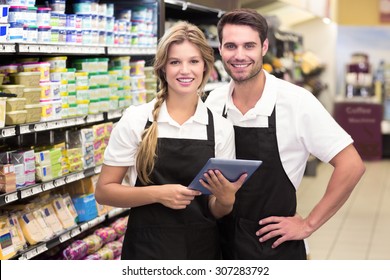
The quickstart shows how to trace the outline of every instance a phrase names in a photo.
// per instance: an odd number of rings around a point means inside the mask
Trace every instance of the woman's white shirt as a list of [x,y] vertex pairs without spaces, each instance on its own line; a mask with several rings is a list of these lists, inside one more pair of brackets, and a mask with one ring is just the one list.
[[[155,99],[148,103],[127,108],[119,122],[113,128],[104,156],[104,164],[111,166],[124,166],[129,167],[128,174],[128,184],[134,185],[137,177],[135,163],[136,165],[136,155],[147,120],[153,121],[152,111],[156,101]],[[200,98],[199,99],[195,114],[184,123],[180,125],[169,116],[165,101],[162,105],[158,119],[158,138],[167,138],[188,139],[207,140],[207,131],[208,117],[207,108]],[[234,130],[231,122],[219,115],[213,113],[214,125],[215,149],[215,157],[230,159],[235,158],[235,149]],[[178,167],[178,172],[180,171],[180,167]]]

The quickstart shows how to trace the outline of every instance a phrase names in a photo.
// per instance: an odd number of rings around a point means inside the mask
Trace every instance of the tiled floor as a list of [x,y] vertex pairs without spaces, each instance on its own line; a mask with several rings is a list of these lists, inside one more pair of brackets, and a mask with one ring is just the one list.
[[[366,166],[366,172],[346,203],[329,221],[308,238],[309,253],[310,259],[319,260],[390,260],[390,160],[381,160],[383,161],[365,162]],[[305,176],[298,191],[298,213],[305,217],[322,196],[324,192],[329,178],[333,169],[331,165],[320,163],[317,168],[317,174],[313,177]]]

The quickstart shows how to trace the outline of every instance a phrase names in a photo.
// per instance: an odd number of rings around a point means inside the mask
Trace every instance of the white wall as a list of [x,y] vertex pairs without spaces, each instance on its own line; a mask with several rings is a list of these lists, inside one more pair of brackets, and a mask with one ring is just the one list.
[[328,89],[322,92],[319,99],[328,111],[332,113],[334,100],[337,94],[337,86],[336,65],[336,51],[337,29],[337,25],[332,23],[330,24],[324,24],[321,18],[314,18],[314,19],[295,25],[290,29],[294,32],[302,34],[304,49],[312,52],[320,58],[326,66],[326,70],[321,75],[322,80],[328,85]]

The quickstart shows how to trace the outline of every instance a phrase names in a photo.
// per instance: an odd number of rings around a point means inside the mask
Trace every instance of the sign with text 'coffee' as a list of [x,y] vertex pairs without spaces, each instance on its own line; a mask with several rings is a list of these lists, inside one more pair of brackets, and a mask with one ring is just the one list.
[[336,121],[350,134],[354,141],[354,145],[363,159],[364,160],[376,160],[382,158],[382,142],[381,123],[383,115],[383,108],[381,104],[377,104],[357,102],[341,102],[335,104],[334,116]]

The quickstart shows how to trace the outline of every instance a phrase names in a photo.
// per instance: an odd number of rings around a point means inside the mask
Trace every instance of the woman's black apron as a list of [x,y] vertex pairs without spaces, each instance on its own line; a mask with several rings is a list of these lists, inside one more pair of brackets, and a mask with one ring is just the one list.
[[[160,260],[185,259],[220,259],[220,249],[217,224],[208,208],[208,196],[202,195],[196,197],[186,209],[174,210],[158,203],[132,208],[130,212],[127,230],[125,235],[121,259],[156,259]],[[158,138],[157,158],[151,178],[155,185],[172,184],[181,184],[187,187],[208,159],[215,156],[214,126],[213,117],[208,109],[209,123],[207,127],[207,140],[176,139],[170,138]],[[136,187],[144,187],[137,178]],[[146,126],[150,126],[150,121]]]
[[[263,164],[259,168],[248,180],[237,193],[233,212],[219,221],[220,227],[223,259],[262,259],[266,260],[279,259],[306,259],[306,253],[303,240],[285,242],[274,249],[270,248],[276,237],[260,244],[256,231],[260,229],[259,220],[271,216],[294,216],[296,212],[296,190],[285,172],[281,162],[277,142],[275,108],[268,120],[269,128],[243,127],[234,126],[235,131],[236,153],[237,159],[263,160]],[[227,117],[224,107],[223,116]]]

